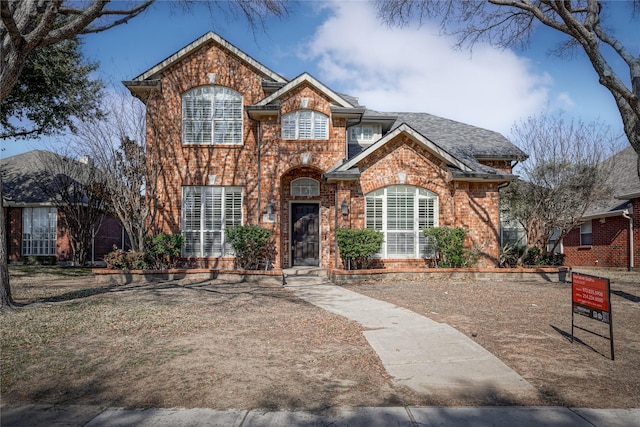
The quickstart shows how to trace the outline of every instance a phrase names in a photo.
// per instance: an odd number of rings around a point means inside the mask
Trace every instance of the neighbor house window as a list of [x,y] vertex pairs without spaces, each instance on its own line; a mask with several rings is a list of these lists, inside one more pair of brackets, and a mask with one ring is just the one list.
[[53,207],[46,207],[44,208],[24,208],[22,212],[23,216],[22,239],[22,256],[56,256],[56,237],[57,215],[57,209]]
[[591,220],[581,224],[580,229],[580,245],[587,246],[593,245],[592,244],[592,224]]
[[328,139],[328,116],[316,111],[308,110],[299,110],[283,115],[282,120],[282,139],[286,139],[290,140],[297,139]]
[[294,180],[291,184],[291,196],[319,196],[320,192],[319,186],[319,182],[313,179],[309,178],[302,178]]
[[185,92],[182,97],[183,144],[242,144],[243,116],[243,103],[241,94],[229,88],[220,86],[201,86]]
[[225,240],[225,227],[242,225],[242,187],[231,187],[208,186],[204,187],[182,187],[182,233],[185,239],[183,250],[183,257],[217,257],[233,255],[230,244]]
[[432,257],[430,245],[428,245],[423,234],[425,228],[437,226],[438,199],[435,194],[425,189],[411,186],[390,186],[371,192],[365,196],[365,227],[381,231],[384,235],[384,243],[380,256],[384,258],[413,258]]

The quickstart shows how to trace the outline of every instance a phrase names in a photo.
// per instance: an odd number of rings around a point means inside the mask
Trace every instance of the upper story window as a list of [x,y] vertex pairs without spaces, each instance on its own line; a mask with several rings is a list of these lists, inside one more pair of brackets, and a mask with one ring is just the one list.
[[328,116],[316,111],[310,110],[299,110],[284,115],[282,118],[282,139],[288,140],[297,139],[328,139]]
[[319,184],[316,180],[309,178],[302,178],[294,180],[291,184],[291,196],[319,196],[320,192]]
[[369,144],[380,138],[381,134],[381,129],[380,125],[373,124],[364,125],[354,126],[349,129],[349,142]]
[[243,108],[242,95],[232,89],[221,86],[201,86],[185,92],[182,97],[182,110],[183,144],[242,144],[243,124]]

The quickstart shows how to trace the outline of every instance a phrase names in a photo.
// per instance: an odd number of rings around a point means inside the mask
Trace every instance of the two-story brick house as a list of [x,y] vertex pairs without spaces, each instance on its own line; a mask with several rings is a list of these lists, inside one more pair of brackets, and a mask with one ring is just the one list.
[[292,80],[282,77],[215,34],[209,32],[131,81],[124,82],[131,92],[145,102],[147,109],[147,143],[150,157],[163,171],[157,187],[159,198],[156,226],[160,231],[185,234],[183,257],[200,266],[233,268],[233,262],[225,236],[225,226],[253,223],[273,230],[278,257],[272,262],[277,269],[300,265],[316,265],[327,268],[341,265],[335,242],[335,229],[372,227],[384,233],[385,241],[380,264],[400,266],[424,265],[422,228],[433,226],[459,226],[469,230],[469,243],[481,252],[481,265],[494,265],[498,257],[498,187],[513,179],[512,164],[527,156],[499,133],[426,114],[414,113],[380,113],[359,105],[357,98],[338,93],[305,72]]

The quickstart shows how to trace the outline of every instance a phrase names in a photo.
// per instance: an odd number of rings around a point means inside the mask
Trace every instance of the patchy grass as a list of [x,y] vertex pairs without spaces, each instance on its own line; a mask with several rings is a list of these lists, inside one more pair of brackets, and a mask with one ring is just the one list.
[[20,281],[24,279],[36,279],[40,280],[48,278],[63,279],[86,277],[93,277],[93,273],[91,267],[71,267],[39,265],[8,265],[10,276],[13,281]]
[[279,285],[239,284],[212,282],[185,284],[171,282],[99,287],[84,278],[58,280],[44,279],[15,280],[14,296],[23,306],[10,313],[1,314],[0,329],[2,357],[0,361],[2,399],[7,403],[88,404],[133,407],[174,407],[320,409],[357,402],[372,405],[406,401],[412,395],[407,391],[394,389],[377,356],[367,344],[359,325],[305,303]]

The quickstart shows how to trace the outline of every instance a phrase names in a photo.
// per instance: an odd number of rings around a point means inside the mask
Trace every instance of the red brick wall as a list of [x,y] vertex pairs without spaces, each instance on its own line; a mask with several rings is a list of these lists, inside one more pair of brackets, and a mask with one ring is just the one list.
[[[363,173],[360,183],[346,182],[331,184],[322,181],[322,175],[346,157],[345,120],[331,117],[330,100],[305,82],[280,98],[280,115],[262,118],[259,123],[244,116],[244,144],[240,146],[182,145],[181,97],[184,92],[199,85],[210,84],[208,73],[216,73],[215,84],[229,87],[243,94],[244,105],[254,104],[266,96],[261,85],[261,76],[253,69],[214,43],[201,48],[161,74],[161,92],[147,101],[147,140],[151,163],[163,169],[158,184],[158,218],[155,224],[157,231],[180,233],[181,187],[185,185],[207,185],[207,175],[217,175],[216,185],[244,187],[244,223],[261,225],[274,231],[278,256],[275,262],[276,267],[290,266],[289,216],[292,201],[307,200],[320,204],[321,266],[332,267],[336,265],[334,233],[336,227],[364,227],[364,194],[384,186],[398,184],[397,171],[407,172],[406,184],[424,187],[439,196],[440,225],[471,227],[469,245],[476,245],[482,252],[482,264],[493,264],[498,254],[498,196],[496,184],[454,183],[442,162],[407,137],[400,137],[358,165]],[[328,140],[281,141],[280,116],[301,108],[301,98],[308,98],[308,108],[330,116]],[[320,181],[320,197],[291,198],[290,181],[300,177],[309,177]],[[188,260],[193,266],[233,268],[233,259]],[[270,201],[278,218],[275,223],[263,223],[262,218]],[[338,211],[343,200],[349,204],[349,215],[344,216]],[[499,162],[495,166],[510,171],[510,162]],[[304,165],[303,154],[309,156],[309,162]]]
[[[7,239],[8,251],[8,258],[10,262],[20,261],[22,258],[22,208],[11,207],[13,208],[5,208],[5,217],[8,227]],[[106,217],[100,232],[96,235],[95,242],[96,246],[95,251],[95,259],[98,260],[103,258],[105,254],[111,251],[114,243],[120,248],[121,236],[121,227],[119,222],[112,217]],[[63,224],[61,217],[62,213],[58,213],[56,236],[56,258],[58,262],[73,260],[72,252],[67,231]]]
[[18,261],[21,257],[22,227],[22,208],[4,208],[5,212],[5,220],[8,227],[7,232],[7,247],[8,251],[7,253],[9,261]]
[[586,246],[580,246],[580,226],[573,229],[563,240],[565,258],[564,263],[569,266],[625,267],[629,266],[629,221],[621,216],[612,217],[592,220],[592,245]]

